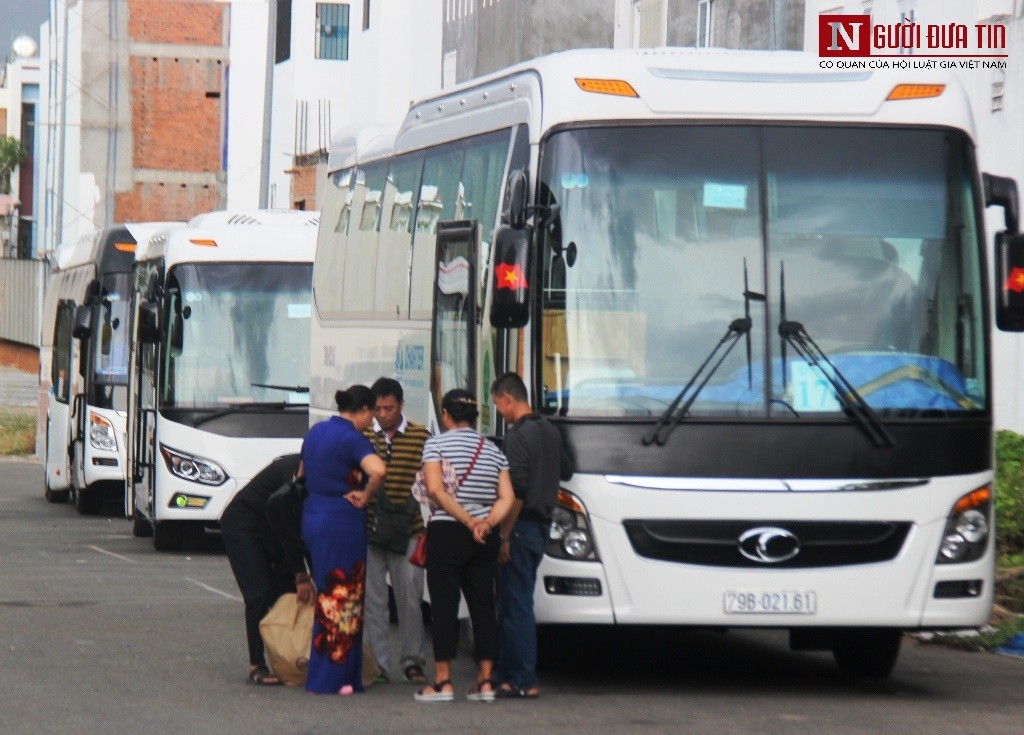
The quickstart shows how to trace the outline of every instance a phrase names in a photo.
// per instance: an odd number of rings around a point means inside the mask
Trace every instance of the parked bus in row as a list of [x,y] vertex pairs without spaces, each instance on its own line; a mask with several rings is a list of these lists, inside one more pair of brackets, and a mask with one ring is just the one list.
[[895,72],[826,72],[801,53],[662,50],[570,51],[526,62],[413,105],[393,140],[361,146],[356,136],[334,142],[315,260],[311,357],[311,421],[329,415],[335,387],[390,374],[404,384],[409,418],[437,425],[440,398],[451,388],[468,388],[483,399],[479,429],[499,436],[504,429],[489,399],[489,384],[502,370],[517,370],[528,383],[534,407],[557,424],[574,454],[579,471],[563,488],[537,584],[536,609],[540,623],[787,628],[793,648],[831,650],[843,672],[886,677],[897,661],[902,631],[981,626],[991,611],[994,565],[992,381],[989,330],[993,322],[983,221],[985,206],[1003,206],[1007,230],[996,235],[996,317],[1001,328],[1021,329],[1024,274],[1015,182],[978,172],[969,102],[953,77]]
[[132,331],[128,409],[128,479],[127,510],[136,536],[152,536],[156,550],[179,549],[185,532],[215,526],[228,502],[256,473],[280,455],[298,451],[308,425],[308,395],[311,275],[318,218],[314,212],[262,210],[248,213],[213,212],[197,216],[183,226],[170,228],[138,245],[132,280]]
[[136,240],[168,222],[111,226],[56,249],[51,263],[45,289],[40,356],[40,401],[45,403],[46,425],[38,428],[45,438],[44,495],[51,502],[64,502],[71,496],[81,514],[99,513],[107,500],[110,507],[123,507],[125,479],[125,425],[128,383],[128,306]]

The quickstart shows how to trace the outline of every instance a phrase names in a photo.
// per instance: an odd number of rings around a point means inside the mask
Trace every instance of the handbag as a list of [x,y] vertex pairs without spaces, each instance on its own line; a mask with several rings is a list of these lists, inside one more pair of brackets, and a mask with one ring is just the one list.
[[285,550],[297,551],[301,556],[304,548],[301,537],[302,510],[305,499],[308,494],[304,477],[297,477],[281,486],[269,496],[265,513],[267,522]]
[[415,546],[408,559],[411,564],[417,567],[425,568],[427,561],[427,535],[425,531],[418,538]]
[[[484,437],[480,437],[476,450],[466,471],[461,478],[457,477],[454,467],[451,462],[442,456],[440,460],[444,490],[450,495],[455,496],[459,488],[473,469],[486,440]],[[422,467],[417,471],[411,491],[414,498],[421,503],[427,505],[432,514],[437,512],[442,508],[430,495],[427,487],[424,472]]]
[[373,508],[374,512],[373,520],[368,531],[368,542],[397,553],[405,553],[416,515],[419,511],[419,503],[411,497],[404,503],[397,503],[388,497],[383,487],[376,495]]
[[[452,496],[456,495],[458,489],[473,470],[483,446],[485,438],[481,436],[471,461],[462,477],[451,481],[455,476],[454,468],[450,462],[442,456],[441,463],[442,473],[446,492]],[[427,534],[425,532],[418,537],[416,545],[409,556],[409,562],[415,566],[425,568],[427,563]],[[426,490],[422,467],[417,473],[413,489],[414,497],[421,498],[417,493],[416,485],[420,485],[419,493],[426,495],[426,499],[431,509],[431,517],[440,510],[440,506],[432,500]]]
[[312,605],[298,603],[296,593],[286,593],[280,596],[260,623],[260,631],[263,639],[267,661],[274,674],[286,685],[300,686],[305,684],[310,652],[314,612]]

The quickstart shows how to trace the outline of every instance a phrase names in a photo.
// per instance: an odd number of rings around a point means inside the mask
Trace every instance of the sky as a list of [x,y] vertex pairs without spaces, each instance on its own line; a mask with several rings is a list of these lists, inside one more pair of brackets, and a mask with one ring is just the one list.
[[31,37],[39,44],[40,24],[47,20],[49,13],[50,0],[0,0],[0,62],[13,57],[12,49],[12,43],[15,38],[23,34]]

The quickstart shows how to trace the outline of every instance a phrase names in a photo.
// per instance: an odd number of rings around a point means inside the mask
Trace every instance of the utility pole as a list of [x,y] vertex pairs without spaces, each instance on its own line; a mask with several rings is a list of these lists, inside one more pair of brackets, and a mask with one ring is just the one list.
[[271,145],[273,78],[276,62],[277,8],[277,0],[267,0],[268,10],[267,47],[263,115],[263,130],[259,203],[259,208],[264,209],[268,207],[270,185]]

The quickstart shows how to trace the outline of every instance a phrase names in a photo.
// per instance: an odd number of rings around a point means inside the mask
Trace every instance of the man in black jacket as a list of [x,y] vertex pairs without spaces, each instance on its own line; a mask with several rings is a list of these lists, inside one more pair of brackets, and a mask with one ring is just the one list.
[[574,468],[559,431],[549,420],[531,410],[524,382],[516,373],[506,373],[497,378],[491,386],[492,400],[508,425],[503,445],[516,498],[511,511],[501,523],[501,546],[498,575],[498,612],[501,637],[496,679],[500,685],[495,696],[506,698],[534,698],[539,696],[539,684],[536,674],[537,647],[534,596],[537,569],[543,556],[559,488],[559,480],[567,480],[572,476]]
[[281,682],[267,667],[259,623],[280,595],[294,590],[301,602],[312,602],[314,591],[300,546],[294,543],[282,543],[267,521],[267,502],[271,494],[294,477],[299,468],[300,454],[280,456],[253,477],[251,481],[236,494],[223,513],[220,522],[224,549],[245,604],[246,631],[250,661],[249,682],[260,685],[277,685]]

